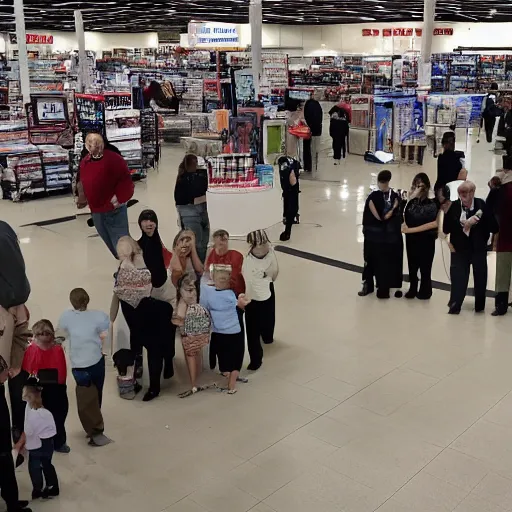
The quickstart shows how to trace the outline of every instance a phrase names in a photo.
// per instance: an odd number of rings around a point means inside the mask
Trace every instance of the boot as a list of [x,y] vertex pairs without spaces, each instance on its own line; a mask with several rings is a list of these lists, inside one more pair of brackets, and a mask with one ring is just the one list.
[[363,284],[362,290],[358,292],[359,297],[363,297],[373,293],[374,291],[374,284],[367,281],[366,280]]
[[506,314],[508,309],[508,300],[509,296],[508,292],[497,292],[495,299],[495,309],[491,316],[502,316]]

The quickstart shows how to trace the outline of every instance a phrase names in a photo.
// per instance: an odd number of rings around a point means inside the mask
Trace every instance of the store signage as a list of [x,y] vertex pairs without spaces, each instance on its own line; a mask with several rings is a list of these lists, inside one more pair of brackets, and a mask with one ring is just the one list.
[[383,29],[383,36],[386,37],[390,37],[394,34],[393,33],[392,29]]
[[376,37],[380,35],[380,30],[378,29],[362,29],[362,35],[366,37],[368,36],[372,37]]
[[413,29],[411,28],[394,28],[393,31],[393,36],[400,36],[409,37],[413,35]]
[[26,34],[26,43],[29,44],[53,44],[53,36],[51,35],[29,34]]
[[423,29],[419,28],[416,28],[415,31],[415,35],[419,37],[421,37],[423,32]]
[[[421,37],[423,33],[423,29],[419,28],[411,29],[413,28],[393,28],[391,29],[383,29],[382,33],[384,37],[389,37],[393,36],[398,37],[409,37],[413,36],[413,32],[416,36]],[[438,36],[445,35],[452,36],[454,32],[454,28],[436,28],[433,32],[433,36]],[[376,30],[378,36],[378,30],[374,29],[363,29],[363,36],[374,35],[370,32],[375,32]],[[364,33],[369,31],[370,33]]]
[[239,47],[241,43],[240,40],[240,26],[235,24],[206,22],[207,23],[189,23],[188,28],[188,38],[189,46],[200,48]]
[[453,28],[438,28],[434,29],[434,36],[440,36],[442,35],[453,36],[454,30]]

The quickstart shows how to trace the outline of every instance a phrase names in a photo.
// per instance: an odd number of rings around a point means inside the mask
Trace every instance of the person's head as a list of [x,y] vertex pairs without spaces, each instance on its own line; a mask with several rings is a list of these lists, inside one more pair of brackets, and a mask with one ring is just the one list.
[[470,181],[465,181],[459,185],[458,189],[458,194],[460,199],[463,206],[467,208],[471,207],[473,202],[476,189],[476,187],[474,183]]
[[39,409],[43,407],[42,398],[42,389],[39,385],[38,380],[34,377],[29,377],[24,385],[23,390],[22,399],[29,404],[30,408],[35,409]]
[[5,360],[1,355],[0,358],[0,384],[1,384],[5,383],[8,377],[9,368],[6,361]]
[[392,177],[392,173],[388,170],[382,170],[384,171],[379,172],[377,179],[379,189],[385,191],[389,190],[389,182],[391,181]]
[[194,239],[194,235],[192,231],[187,229],[183,229],[176,236],[173,243],[173,250],[181,256],[189,256],[192,250],[192,244]]
[[80,311],[86,311],[88,305],[90,300],[88,293],[82,288],[74,288],[70,293],[70,302],[74,309]]
[[214,249],[218,255],[223,255],[227,253],[229,249],[229,233],[223,229],[215,231],[213,235]]
[[116,247],[116,251],[120,260],[122,261],[127,260],[133,261],[135,255],[142,253],[141,248],[135,240],[129,236],[124,236],[119,239]]
[[490,90],[493,91],[497,91],[499,88],[497,83],[496,82],[492,82],[490,86]]
[[427,197],[431,187],[430,181],[426,173],[418,173],[414,178],[412,184],[412,191],[416,193],[416,197],[425,198]]
[[55,337],[55,330],[51,321],[46,319],[42,319],[35,323],[32,328],[33,335],[37,343],[41,345],[50,345],[54,343]]
[[87,150],[90,154],[92,158],[101,158],[103,155],[105,147],[105,143],[103,138],[101,134],[97,133],[89,133],[86,137],[85,142],[85,146]]
[[250,247],[250,252],[255,256],[259,258],[263,258],[269,252],[270,248],[270,242],[266,233],[264,230],[255,230],[257,231],[250,232],[247,236],[247,242]]
[[215,286],[216,290],[224,290],[230,288],[230,281],[231,277],[232,269],[231,265],[213,265],[211,276]]
[[445,132],[443,135],[441,142],[444,149],[444,151],[454,151],[455,149],[455,133],[450,131],[451,132]]
[[197,277],[192,273],[187,273],[178,281],[177,292],[177,302],[181,299],[188,305],[196,304],[199,299],[199,287]]
[[197,171],[198,163],[198,159],[196,155],[192,154],[187,154],[184,158],[179,167],[178,172],[178,178],[182,177],[185,173],[189,172],[193,172]]
[[449,187],[446,185],[438,188],[435,192],[436,197],[439,202],[441,206],[445,204],[451,200]]
[[144,234],[150,237],[154,235],[156,229],[158,229],[158,219],[156,214],[152,209],[143,210],[139,216],[138,223],[140,228]]

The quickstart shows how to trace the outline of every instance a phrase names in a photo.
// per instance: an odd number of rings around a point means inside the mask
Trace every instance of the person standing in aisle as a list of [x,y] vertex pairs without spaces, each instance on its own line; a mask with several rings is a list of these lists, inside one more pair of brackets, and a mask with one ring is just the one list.
[[451,204],[450,208],[445,215],[443,225],[443,232],[450,236],[451,264],[450,268],[451,294],[449,309],[449,314],[459,314],[466,295],[471,265],[473,268],[475,295],[475,313],[483,312],[485,308],[488,269],[487,264],[487,244],[491,233],[497,232],[497,225],[494,217],[487,207],[485,201],[475,197],[476,186],[471,182],[465,181],[458,187],[459,199]]
[[484,100],[484,109],[482,113],[482,122],[485,130],[487,143],[492,143],[492,138],[496,121],[496,119],[500,117],[502,113],[501,109],[497,105],[497,100],[498,84],[494,82],[490,84],[490,89]]
[[61,316],[59,322],[59,329],[65,332],[68,342],[70,351],[69,355],[72,366],[72,374],[76,382],[76,397],[79,418],[92,446],[105,446],[111,442],[104,434],[104,424],[101,409],[105,376],[105,363],[103,345],[108,336],[110,321],[108,315],[104,312],[87,309],[90,299],[88,293],[82,288],[75,288],[70,293],[69,299],[73,309],[65,311]]
[[311,138],[303,140],[303,150],[304,172],[317,172],[318,156],[318,146],[319,138],[322,134],[323,116],[323,111],[319,102],[313,98],[306,101],[304,108],[304,119],[311,131]]
[[[429,198],[430,186],[430,181],[426,173],[420,173],[415,176],[407,205],[404,212],[404,223],[401,230],[406,236],[406,248],[409,270],[410,288],[404,297],[411,299],[429,300],[432,295],[432,286],[431,273],[435,250],[435,243],[438,232],[438,220],[439,207],[437,201]],[[421,272],[421,284],[418,290],[418,272]]]
[[82,185],[84,194],[91,211],[94,224],[98,233],[114,257],[118,259],[116,249],[117,243],[121,237],[129,235],[129,229],[126,203],[132,198],[134,191],[134,185],[126,162],[121,155],[105,147],[105,141],[100,133],[91,133],[86,136],[85,145],[89,154],[84,157],[80,164],[80,181]]
[[283,212],[285,231],[280,236],[280,241],[289,241],[293,224],[298,223],[299,213],[299,200],[300,188],[299,184],[300,164],[295,160],[289,157],[280,157],[278,161],[281,189],[282,187],[283,207]]
[[198,169],[198,160],[196,155],[188,154],[184,158],[179,167],[174,193],[175,201],[182,229],[189,229],[194,232],[197,251],[200,260],[204,265],[210,234],[210,228],[207,207],[207,202],[208,178],[206,170],[202,169]]
[[443,153],[438,156],[437,171],[437,178],[434,187],[434,193],[449,183],[459,180],[466,180],[468,173],[465,167],[465,154],[461,151],[455,150],[455,132],[445,132],[442,137]]
[[342,156],[344,160],[346,156],[346,145],[349,134],[349,125],[351,121],[351,112],[343,106],[346,105],[342,102],[329,110],[330,124],[329,133],[332,139],[332,144],[334,164],[339,166]]
[[8,378],[9,369],[6,361],[0,355],[0,493],[7,506],[7,512],[32,512],[28,505],[28,501],[20,501],[18,488],[15,471],[15,467],[12,453],[11,428],[9,408],[6,401],[4,385]]
[[246,295],[250,302],[245,308],[246,318],[247,341],[250,358],[248,370],[255,371],[261,368],[263,357],[262,339],[264,344],[270,344],[274,342],[275,317],[275,301],[274,282],[277,278],[279,270],[277,258],[266,233],[264,230],[258,230],[247,234],[247,242],[250,248],[242,266],[242,270],[246,286]]

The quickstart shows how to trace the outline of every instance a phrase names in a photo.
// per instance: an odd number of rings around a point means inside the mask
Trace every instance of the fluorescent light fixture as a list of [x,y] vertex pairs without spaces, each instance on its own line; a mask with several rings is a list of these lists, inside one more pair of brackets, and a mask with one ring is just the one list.
[[367,17],[363,16],[359,18],[362,20],[367,21],[376,21],[376,18],[371,17]]

